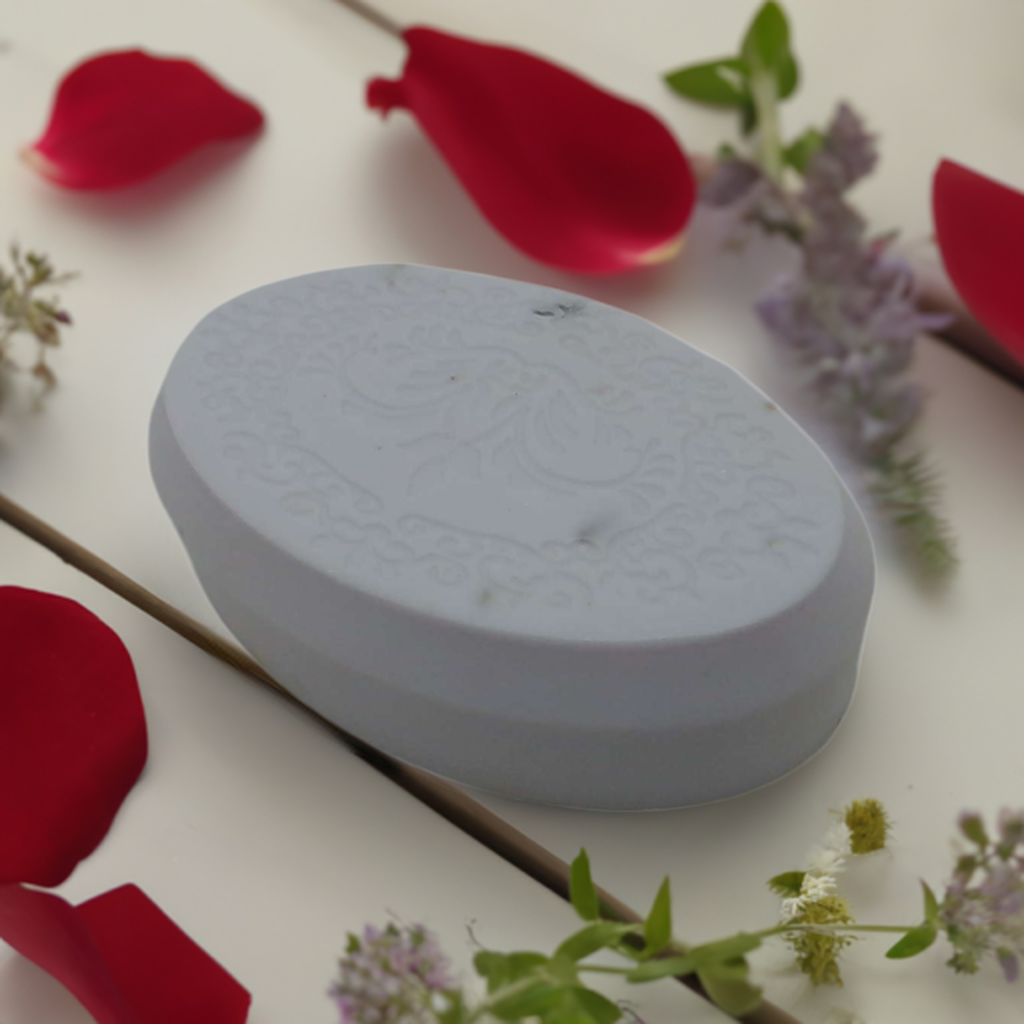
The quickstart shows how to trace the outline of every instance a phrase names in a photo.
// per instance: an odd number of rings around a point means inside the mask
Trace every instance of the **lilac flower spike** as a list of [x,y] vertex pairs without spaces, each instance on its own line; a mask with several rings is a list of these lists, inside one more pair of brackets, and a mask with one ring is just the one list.
[[687,98],[716,108],[732,108],[739,114],[744,142],[739,149],[730,144],[720,147],[715,174],[701,187],[700,198],[706,206],[732,208],[738,215],[732,245],[754,232],[785,237],[797,248],[801,263],[796,273],[782,277],[755,307],[762,321],[809,369],[810,383],[839,421],[839,428],[863,467],[874,502],[897,528],[919,568],[936,577],[949,572],[957,561],[950,529],[938,513],[939,486],[920,454],[906,455],[897,450],[918,416],[924,396],[906,377],[917,333],[945,325],[947,318],[920,314],[915,305],[913,271],[889,251],[893,236],[869,237],[865,221],[847,199],[848,191],[873,171],[878,161],[877,144],[849,103],[840,103],[824,132],[812,127],[790,141],[783,137],[778,106],[796,90],[801,72],[791,49],[789,23],[779,3],[766,0],[751,21],[736,56],[680,68],[665,76],[669,86]]
[[1024,810],[1004,808],[997,819],[998,839],[989,838],[979,813],[969,812],[961,813],[958,823],[962,834],[976,849],[959,858],[940,909],[940,919],[954,948],[949,964],[958,972],[975,974],[985,953],[992,951],[1007,981],[1015,981],[1020,975],[1020,961],[1024,953]]
[[807,221],[802,234],[803,273],[783,279],[755,306],[764,324],[810,368],[814,388],[836,411],[858,456],[869,461],[879,458],[907,430],[921,408],[920,390],[897,376],[909,366],[916,333],[939,326],[943,319],[918,313],[913,298],[913,278],[908,264],[888,253],[888,239],[867,240],[865,221],[844,200],[844,192],[871,170],[876,159],[874,143],[851,108],[842,103],[832,121],[820,149],[809,160],[799,202]]
[[449,961],[441,950],[436,936],[422,925],[398,926],[392,923],[382,930],[367,924],[361,938],[350,933],[345,956],[339,961],[339,975],[330,992],[341,1014],[341,1024],[436,1024],[438,1013],[446,1007],[456,985],[455,979],[451,977]]

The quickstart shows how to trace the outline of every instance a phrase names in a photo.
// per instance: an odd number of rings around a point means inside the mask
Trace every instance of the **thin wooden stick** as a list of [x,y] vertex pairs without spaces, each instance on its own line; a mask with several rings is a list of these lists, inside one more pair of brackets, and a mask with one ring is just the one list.
[[389,34],[398,38],[402,38],[404,29],[388,16],[362,0],[337,0],[335,1],[348,8],[368,21]]
[[[426,772],[396,760],[333,723],[304,704],[239,647],[167,603],[0,492],[0,520],[37,543],[201,649],[245,673],[318,720],[357,756],[464,832],[565,900],[569,899],[570,865],[452,784]],[[641,923],[643,919],[637,912],[605,890],[598,887],[603,917],[628,923]],[[766,1000],[756,1010],[740,1019],[747,1024],[800,1024],[795,1018]],[[677,979],[704,998],[709,999],[696,977],[691,974]]]

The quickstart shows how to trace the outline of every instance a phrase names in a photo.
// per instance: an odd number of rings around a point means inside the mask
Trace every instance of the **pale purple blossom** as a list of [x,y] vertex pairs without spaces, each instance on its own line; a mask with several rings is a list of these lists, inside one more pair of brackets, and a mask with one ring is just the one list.
[[450,973],[450,964],[440,947],[435,935],[422,925],[401,926],[390,924],[382,930],[370,925],[365,928],[362,937],[350,935],[346,954],[339,962],[339,975],[330,992],[341,1014],[341,1024],[436,1024],[439,1008],[443,1008],[456,983]]
[[719,162],[713,175],[700,187],[700,202],[713,207],[724,207],[733,205],[749,193],[752,188],[763,179],[761,170],[752,162],[737,158],[730,158]]
[[923,393],[900,377],[910,364],[916,334],[945,324],[945,318],[918,313],[913,293],[914,279],[909,265],[889,252],[890,238],[867,238],[865,221],[845,200],[845,191],[872,169],[877,158],[874,142],[850,107],[841,104],[826,133],[820,148],[808,161],[802,191],[797,195],[799,236],[802,260],[801,273],[782,278],[755,307],[765,325],[805,363],[811,371],[813,386],[838,415],[856,452],[868,461],[878,458],[907,430],[921,408]]
[[964,812],[959,819],[960,829],[977,849],[960,857],[940,908],[940,920],[955,950],[949,964],[958,972],[973,973],[979,969],[981,959],[989,950],[993,953],[1007,980],[1014,982],[1020,975],[1020,960],[1024,953],[1024,810],[1003,809],[997,820],[998,840],[989,839],[977,812]]

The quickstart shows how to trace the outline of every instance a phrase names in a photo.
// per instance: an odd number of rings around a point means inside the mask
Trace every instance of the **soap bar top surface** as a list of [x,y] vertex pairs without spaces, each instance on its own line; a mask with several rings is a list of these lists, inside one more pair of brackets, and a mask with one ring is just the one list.
[[180,350],[164,384],[163,403],[178,446],[219,501],[292,558],[346,586],[421,613],[473,628],[562,641],[659,642],[727,633],[769,620],[812,594],[836,560],[845,526],[841,484],[818,448],[770,400],[731,369],[630,313],[549,288],[434,268],[386,265],[314,274],[255,289],[216,309],[197,326]]

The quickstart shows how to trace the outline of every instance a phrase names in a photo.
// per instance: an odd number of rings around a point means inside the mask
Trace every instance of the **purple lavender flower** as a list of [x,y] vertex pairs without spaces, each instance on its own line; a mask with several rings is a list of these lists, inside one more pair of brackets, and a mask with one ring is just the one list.
[[826,190],[844,192],[873,171],[878,161],[878,154],[875,137],[866,131],[862,121],[853,109],[845,103],[840,103],[827,130],[822,146],[809,160],[806,176],[806,185],[813,186],[824,179],[831,182]]
[[819,149],[808,161],[803,189],[797,198],[803,222],[801,233],[802,273],[784,278],[755,306],[764,324],[811,369],[813,386],[838,414],[858,455],[869,461],[879,458],[907,430],[921,408],[922,392],[898,377],[910,364],[916,334],[941,325],[945,320],[918,313],[913,294],[913,275],[908,265],[888,252],[889,238],[867,239],[864,219],[845,201],[845,192],[872,169],[877,159],[874,142],[850,107],[840,105]]
[[350,934],[345,956],[339,962],[339,976],[330,991],[341,1013],[341,1024],[436,1024],[439,1012],[449,1005],[456,983],[450,974],[450,963],[441,950],[435,935],[422,925],[402,926],[390,924],[383,930],[367,925],[361,938]]
[[1024,954],[1024,810],[1002,809],[998,819],[998,840],[990,839],[977,812],[965,812],[959,819],[960,830],[976,849],[959,858],[940,909],[940,918],[955,952],[949,962],[957,972],[976,973],[985,953],[992,951],[1008,982],[1016,980],[1020,973],[1020,959]]
[[700,201],[712,207],[721,207],[730,206],[746,196],[756,183],[763,180],[762,172],[756,165],[749,161],[737,158],[720,160],[713,175],[700,188]]

